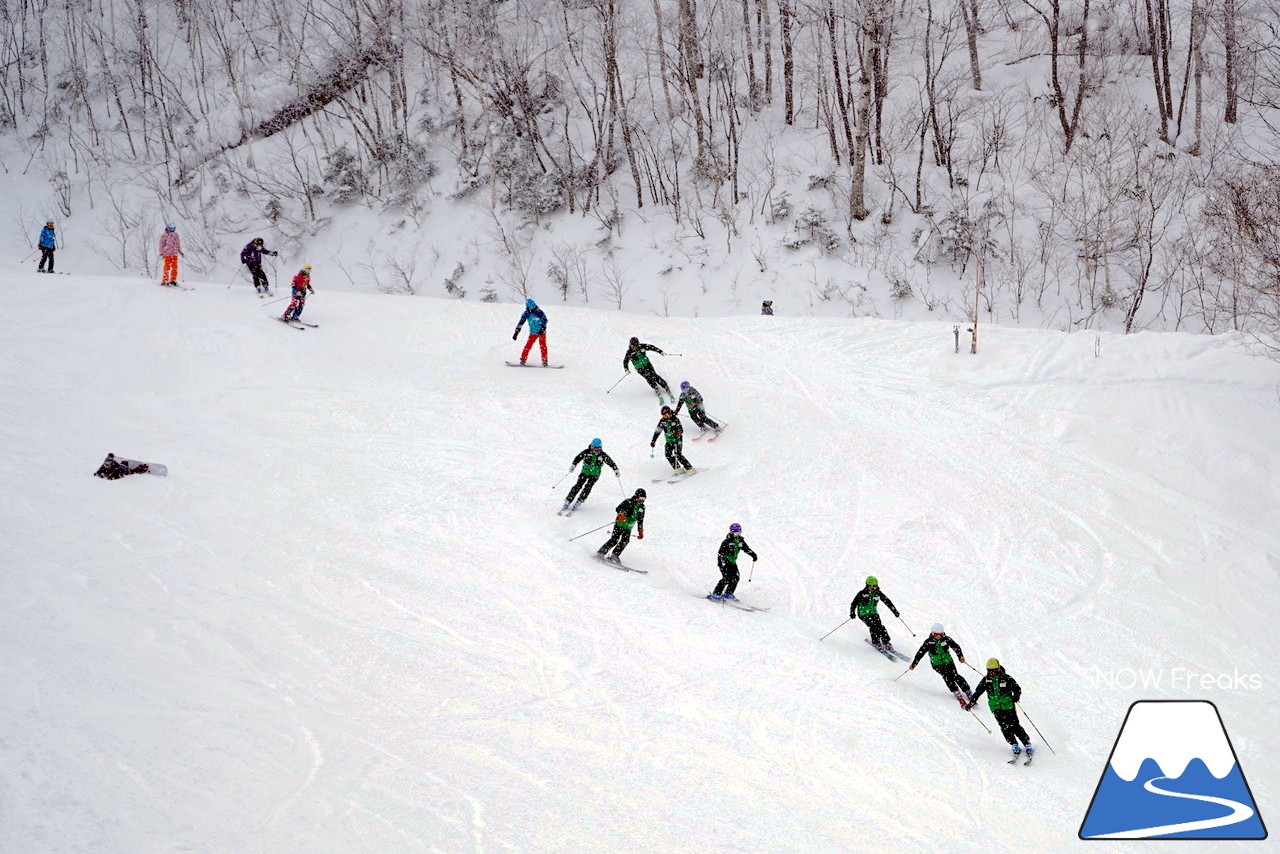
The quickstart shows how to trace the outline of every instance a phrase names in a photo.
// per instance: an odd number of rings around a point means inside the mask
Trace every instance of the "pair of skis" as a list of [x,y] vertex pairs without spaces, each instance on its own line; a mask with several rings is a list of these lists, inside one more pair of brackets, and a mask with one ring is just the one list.
[[277,316],[273,316],[274,319],[294,328],[304,332],[306,328],[318,328],[318,324],[304,322],[298,319],[293,319]]
[[714,432],[714,435],[707,439],[708,444],[714,442],[721,434],[725,430],[727,425],[722,425],[721,427],[717,428],[713,431],[709,429],[704,430],[696,436],[692,437],[691,441],[698,441],[710,432]]
[[875,644],[868,638],[863,638],[865,642],[878,652],[885,656],[889,661],[910,661],[910,657],[896,650],[891,645],[879,646]]
[[658,478],[652,480],[652,483],[659,483],[664,481],[670,484],[674,484],[690,478],[707,469],[705,467],[700,469],[695,469],[691,472],[673,473],[673,476],[666,476]]
[[598,553],[593,555],[593,560],[615,569],[626,572],[633,572],[643,574],[647,574],[649,570],[640,569],[628,566],[623,564],[618,561],[609,560],[600,556]]
[[749,612],[765,612],[770,610],[770,608],[749,605],[738,600],[718,599],[713,599],[711,594],[693,594],[696,598],[703,599],[718,604]]

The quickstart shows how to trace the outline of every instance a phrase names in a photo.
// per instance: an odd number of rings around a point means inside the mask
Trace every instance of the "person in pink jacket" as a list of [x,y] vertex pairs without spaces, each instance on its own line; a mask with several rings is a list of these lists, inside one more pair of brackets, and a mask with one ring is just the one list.
[[180,238],[176,231],[176,226],[168,225],[161,237],[159,243],[159,254],[163,260],[162,286],[177,287],[178,265],[178,256],[183,255]]

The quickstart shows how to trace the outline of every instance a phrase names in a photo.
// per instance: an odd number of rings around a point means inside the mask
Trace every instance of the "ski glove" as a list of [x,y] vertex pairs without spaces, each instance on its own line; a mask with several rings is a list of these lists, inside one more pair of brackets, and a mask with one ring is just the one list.
[[639,530],[638,533],[638,539],[644,539],[644,534],[643,530]]
[[519,330],[518,329],[513,333],[512,338],[512,340],[515,341],[518,339]]

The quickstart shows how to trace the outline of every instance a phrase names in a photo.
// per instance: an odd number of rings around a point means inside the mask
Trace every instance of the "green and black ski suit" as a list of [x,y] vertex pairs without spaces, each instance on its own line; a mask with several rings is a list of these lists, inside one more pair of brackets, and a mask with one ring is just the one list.
[[931,666],[944,680],[951,693],[963,692],[965,702],[969,701],[970,687],[967,682],[956,670],[955,664],[949,651],[953,649],[957,657],[963,659],[963,649],[948,635],[936,636],[930,635],[921,646],[911,663],[911,667],[915,667],[926,653],[929,655]]
[[681,408],[687,405],[690,418],[696,425],[705,430],[719,429],[719,424],[708,417],[705,411],[702,396],[694,387],[691,386],[680,394],[675,411],[678,416]]
[[630,345],[624,355],[623,363],[624,371],[630,372],[631,365],[635,367],[636,371],[661,398],[662,394],[661,388],[670,396],[672,393],[666,381],[657,374],[649,358],[645,355],[645,351],[649,351],[664,354],[661,349],[653,345],[641,343],[636,345]]
[[664,453],[667,460],[677,473],[684,468],[693,468],[682,452],[683,428],[678,418],[673,415],[661,417],[651,439],[651,448],[655,446],[659,435],[665,434],[665,444]]
[[985,692],[988,696],[988,706],[1008,743],[1015,746],[1020,739],[1024,746],[1029,744],[1029,738],[1018,717],[1016,705],[1020,698],[1021,690],[1017,682],[1001,667],[994,673],[990,671],[978,682],[968,706],[972,707]]
[[608,540],[597,552],[598,556],[603,556],[611,550],[614,557],[618,557],[630,542],[632,526],[638,526],[639,533],[643,538],[645,509],[644,503],[633,496],[623,501],[615,508],[616,516],[612,534]]
[[586,500],[602,471],[603,465],[608,465],[618,475],[618,468],[609,455],[600,448],[588,447],[578,454],[572,461],[573,467],[583,462],[583,468],[577,480],[565,498],[565,504],[572,503],[577,496],[579,503]]
[[717,557],[718,565],[722,578],[713,591],[715,596],[730,595],[734,593],[740,577],[736,562],[740,552],[746,552],[754,561],[759,558],[749,546],[741,534],[730,532],[722,542],[719,548]]
[[874,590],[864,586],[855,596],[851,603],[850,610],[850,617],[861,620],[869,628],[871,643],[879,647],[891,644],[891,639],[887,631],[882,624],[877,612],[877,600],[881,601],[898,617],[899,612],[889,598],[878,588]]

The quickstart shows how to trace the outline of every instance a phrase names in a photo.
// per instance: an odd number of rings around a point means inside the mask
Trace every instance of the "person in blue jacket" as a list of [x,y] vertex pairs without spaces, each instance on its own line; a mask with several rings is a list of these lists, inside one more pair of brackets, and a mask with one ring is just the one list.
[[51,221],[47,221],[40,234],[37,248],[42,252],[37,272],[43,272],[54,273],[54,257],[57,246],[55,223]]
[[528,321],[529,327],[529,335],[520,357],[520,365],[524,366],[535,341],[540,345],[543,368],[548,366],[548,351],[546,339],[546,331],[548,319],[545,313],[539,308],[532,298],[526,300],[525,309],[519,320],[512,337],[513,341],[517,340],[522,326]]

